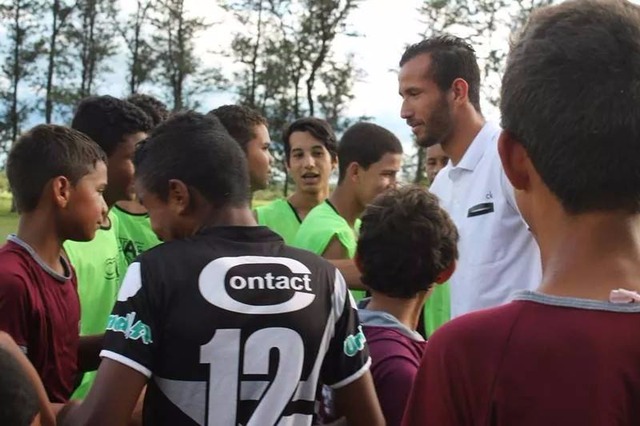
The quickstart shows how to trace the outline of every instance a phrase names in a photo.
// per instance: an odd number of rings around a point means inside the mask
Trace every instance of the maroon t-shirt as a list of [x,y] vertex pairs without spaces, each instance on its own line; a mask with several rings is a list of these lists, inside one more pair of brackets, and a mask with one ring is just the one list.
[[429,340],[405,413],[403,425],[519,425],[640,425],[640,304],[617,304],[580,299],[553,297],[525,291],[513,302],[503,306],[462,316],[439,329]]
[[381,326],[370,326],[365,323],[363,330],[367,340],[372,361],[371,370],[378,398],[388,426],[395,426],[400,425],[402,417],[417,370],[427,341],[419,341],[410,338],[401,332],[393,328]]
[[75,275],[69,264],[63,260],[66,270],[66,276],[59,275],[41,261],[29,246],[12,236],[8,242],[0,249],[0,329],[10,334],[25,353],[39,373],[51,402],[64,402],[68,400],[72,392],[77,370],[77,356],[79,337],[80,308]]

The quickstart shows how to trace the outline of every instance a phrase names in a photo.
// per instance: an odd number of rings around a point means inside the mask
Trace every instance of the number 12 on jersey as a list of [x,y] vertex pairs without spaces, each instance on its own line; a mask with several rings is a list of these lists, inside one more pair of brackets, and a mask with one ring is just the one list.
[[[304,357],[304,346],[301,336],[292,329],[275,327],[258,330],[249,336],[243,348],[241,345],[241,329],[218,329],[212,339],[200,348],[200,363],[210,365],[208,396],[208,426],[219,425],[237,425],[238,401],[245,392],[254,396],[258,401],[258,405],[247,422],[246,426],[275,425],[292,397],[301,379]],[[274,378],[271,382],[257,381],[240,381],[241,375],[268,375],[271,349],[278,349],[279,360]],[[240,371],[240,361],[243,367]]]

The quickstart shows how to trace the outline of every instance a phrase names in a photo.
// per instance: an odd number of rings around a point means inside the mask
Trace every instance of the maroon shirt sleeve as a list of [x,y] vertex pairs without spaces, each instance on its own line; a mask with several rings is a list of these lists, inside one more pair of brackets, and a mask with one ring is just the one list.
[[27,348],[28,337],[28,313],[30,312],[28,292],[24,277],[10,271],[0,271],[0,330],[7,332],[14,339],[19,347]]
[[388,426],[395,426],[400,425],[412,385],[417,371],[417,367],[414,362],[403,357],[390,357],[377,364],[373,373],[376,390],[380,404]]

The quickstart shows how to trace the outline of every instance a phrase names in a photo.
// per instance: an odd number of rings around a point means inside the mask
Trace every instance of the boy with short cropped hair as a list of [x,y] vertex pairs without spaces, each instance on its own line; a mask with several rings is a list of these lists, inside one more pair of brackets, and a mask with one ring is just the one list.
[[[151,228],[148,212],[138,201],[139,200],[124,200],[116,202],[110,211],[111,215],[115,217],[117,225],[116,232],[121,252],[127,266],[141,253],[161,243]],[[165,104],[152,96],[144,94],[132,94],[126,100],[144,111],[150,119],[154,128],[169,117],[169,113]]]
[[533,13],[511,48],[501,88],[502,131],[498,147],[505,174],[516,190],[516,203],[541,249],[543,271],[537,291],[522,291],[507,305],[467,314],[444,325],[430,337],[403,420],[405,425],[635,425],[640,424],[640,365],[640,130],[640,8],[628,1],[578,0],[541,8]]
[[36,369],[52,402],[66,402],[73,390],[79,364],[83,365],[84,341],[80,342],[78,331],[80,308],[74,271],[62,254],[62,245],[67,240],[88,241],[94,237],[107,211],[103,196],[107,183],[106,157],[100,147],[80,132],[60,126],[40,125],[21,136],[10,151],[7,162],[7,176],[20,217],[16,235],[9,236],[8,241],[0,250],[0,329],[8,333],[22,349]]
[[300,225],[310,211],[329,196],[329,180],[333,171],[337,165],[337,139],[330,125],[324,120],[312,117],[305,117],[297,120],[288,125],[283,134],[283,139],[287,169],[296,186],[293,194],[286,199],[279,199],[255,209],[258,223],[267,227],[282,236],[286,244],[293,244]]
[[[131,103],[109,96],[93,96],[82,100],[78,106],[72,121],[72,127],[84,133],[97,143],[107,155],[109,185],[104,195],[109,210],[118,200],[130,200],[134,199],[133,178],[134,171],[133,157],[137,144],[147,136],[147,132],[151,127],[151,120],[143,111]],[[66,242],[63,247],[77,274],[81,308],[80,335],[96,335],[93,347],[86,346],[96,358],[102,346],[101,336],[104,332],[109,315],[113,307],[127,264],[119,246],[116,231],[118,227],[117,217],[110,213],[92,241],[88,242]],[[73,395],[74,398],[81,398],[85,395],[93,380],[97,363],[82,367],[90,372],[85,374],[80,385]]]
[[136,187],[139,198],[149,211],[153,228],[166,242],[142,254],[129,268],[110,321],[96,381],[82,405],[71,404],[59,414],[59,425],[126,423],[144,385],[148,383],[144,406],[144,425],[213,424],[227,425],[248,424],[311,424],[315,397],[320,381],[336,387],[339,406],[353,425],[379,425],[384,423],[368,370],[370,362],[363,335],[359,333],[357,311],[351,303],[344,281],[335,268],[312,253],[287,247],[277,235],[257,225],[249,205],[251,196],[245,155],[214,117],[189,112],[177,114],[156,129],[136,155]]
[[[351,259],[355,254],[357,241],[356,224],[368,203],[380,193],[396,185],[396,175],[401,170],[402,156],[402,145],[395,135],[382,127],[372,123],[361,122],[350,127],[343,135],[338,146],[339,178],[337,186],[329,198],[313,209],[299,228],[293,245],[311,251],[328,259]],[[352,291],[357,300],[364,297],[364,291]]]
[[375,198],[363,214],[355,261],[362,273],[362,280],[371,293],[371,297],[360,301],[359,312],[372,357],[372,373],[377,393],[387,424],[391,426],[400,424],[412,384],[422,356],[426,342],[416,330],[425,302],[434,285],[444,283],[454,271],[457,254],[457,229],[445,211],[440,207],[436,197],[416,185],[387,191]]
[[223,105],[209,112],[208,115],[213,115],[219,120],[230,135],[241,147],[247,158],[250,177],[250,183],[252,191],[262,190],[268,188],[273,158],[269,150],[271,145],[267,120],[256,111],[248,107],[240,105]]

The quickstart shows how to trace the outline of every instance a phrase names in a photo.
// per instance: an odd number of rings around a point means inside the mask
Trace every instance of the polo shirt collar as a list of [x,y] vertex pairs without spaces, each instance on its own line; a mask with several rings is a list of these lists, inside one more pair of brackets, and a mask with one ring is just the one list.
[[496,133],[500,132],[500,127],[495,124],[490,122],[486,122],[480,131],[476,136],[464,154],[461,160],[455,168],[473,171],[482,158],[486,150],[490,145],[491,143],[495,143],[496,137],[495,139]]

